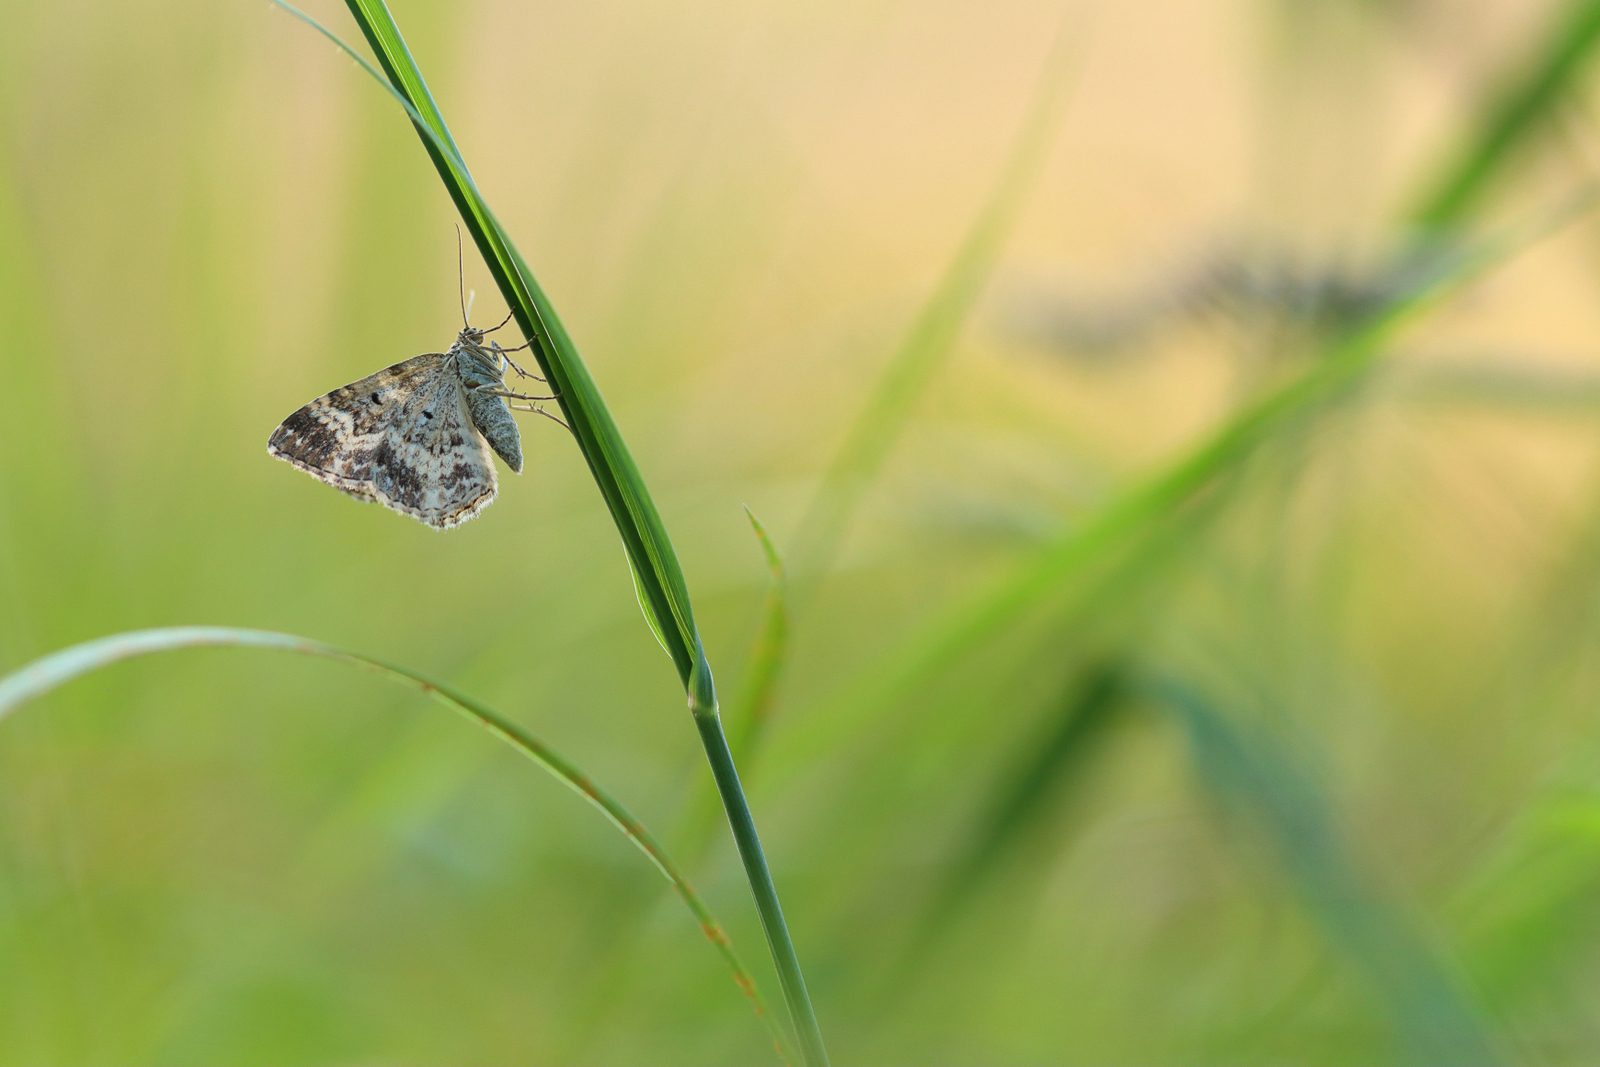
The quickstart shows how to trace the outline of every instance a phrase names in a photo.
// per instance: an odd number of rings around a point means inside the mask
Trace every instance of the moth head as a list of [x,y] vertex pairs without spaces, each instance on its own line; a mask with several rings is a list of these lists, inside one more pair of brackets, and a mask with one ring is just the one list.
[[485,336],[495,332],[506,326],[511,320],[513,313],[509,312],[498,325],[488,328],[474,327],[464,321],[464,328],[458,335],[458,344],[481,347]]

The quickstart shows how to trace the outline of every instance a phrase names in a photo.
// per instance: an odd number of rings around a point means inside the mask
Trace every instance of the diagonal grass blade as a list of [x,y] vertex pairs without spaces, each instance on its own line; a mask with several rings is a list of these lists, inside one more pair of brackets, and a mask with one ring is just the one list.
[[992,274],[1029,191],[1039,176],[1068,100],[1077,54],[1070,21],[1059,33],[1013,147],[996,184],[943,275],[880,376],[864,407],[828,468],[803,517],[792,549],[798,601],[826,573],[854,512],[910,418],[914,406],[951,353],[960,332]]
[[1361,969],[1393,1023],[1411,1061],[1420,1064],[1495,1064],[1503,1061],[1497,1046],[1457,980],[1396,908],[1365,885],[1344,841],[1328,798],[1316,785],[1314,775],[1262,731],[1242,729],[1191,686],[1171,678],[1143,679],[1139,688],[1171,713],[1187,738],[1193,767],[1203,786],[1229,810],[1239,812],[1263,835],[1332,947]]
[[1578,88],[1578,83],[1600,40],[1600,0],[1573,0],[1558,12],[1547,39],[1534,59],[1487,102],[1478,123],[1468,134],[1458,156],[1420,200],[1411,217],[1412,225],[1425,235],[1436,235],[1460,226],[1519,148],[1560,103]]
[[220,627],[176,627],[122,633],[96,639],[52,653],[0,678],[0,719],[29,701],[80,676],[129,658],[196,647],[234,647],[267,649],[325,658],[356,666],[423,693],[464,716],[541,767],[596,808],[648,858],[690,908],[705,935],[725,959],[735,980],[769,1030],[782,1057],[781,1032],[764,1006],[753,979],[735,954],[728,938],[670,856],[644,826],[616,798],[559,753],[500,713],[448,684],[399,666],[310,639],[276,632]]

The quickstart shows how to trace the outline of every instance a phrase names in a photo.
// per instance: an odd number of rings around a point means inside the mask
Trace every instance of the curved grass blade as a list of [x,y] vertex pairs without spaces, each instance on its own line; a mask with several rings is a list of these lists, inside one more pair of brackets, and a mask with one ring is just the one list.
[[1068,792],[1082,778],[1126,710],[1124,666],[1116,661],[1101,661],[1074,675],[1050,730],[1044,738],[1033,740],[1008,769],[994,776],[995,793],[986,806],[987,814],[963,853],[949,867],[948,880],[930,916],[929,926],[961,904],[994,868],[1013,844],[1041,819],[1047,806]]
[[777,690],[787,655],[790,617],[784,564],[773,542],[759,520],[747,506],[744,510],[762,549],[771,577],[771,583],[764,598],[760,625],[751,649],[745,679],[741,687],[734,717],[735,735],[732,746],[739,761],[748,758],[756,748],[776,702]]
[[996,184],[939,281],[889,361],[809,503],[795,535],[793,581],[788,580],[771,538],[746,507],[774,577],[763,607],[763,620],[739,702],[734,750],[741,761],[754,754],[777,696],[789,618],[829,568],[856,508],[909,421],[915,405],[945,362],[995,267],[1023,204],[1042,170],[1067,101],[1076,55],[1064,25],[1046,62],[1038,86]]
[[1146,679],[1140,688],[1172,713],[1187,737],[1194,768],[1204,786],[1221,802],[1223,809],[1243,816],[1261,832],[1332,947],[1364,972],[1381,1008],[1389,1013],[1411,1061],[1420,1064],[1494,1064],[1503,1062],[1497,1045],[1456,979],[1397,908],[1374,892],[1361,877],[1340,832],[1330,800],[1315,784],[1315,776],[1264,731],[1243,729],[1190,686],[1171,678]]
[[953,926],[952,920],[1019,850],[1022,841],[1042,826],[1048,809],[1070,807],[1075,792],[1128,710],[1123,665],[1115,660],[1099,660],[1074,673],[1044,738],[1031,738],[1007,767],[993,775],[988,798],[982,803],[979,824],[940,873],[939,879],[895,964],[881,983],[882,989],[903,997],[905,988],[935,970],[929,960]]
[[1395,393],[1408,402],[1550,417],[1592,418],[1600,404],[1600,374],[1583,369],[1541,367],[1532,358],[1522,362],[1508,361],[1468,362],[1464,360],[1419,367],[1395,381]]
[[1487,103],[1480,122],[1459,155],[1413,212],[1411,224],[1425,235],[1437,235],[1460,226],[1520,146],[1561,101],[1578,88],[1578,83],[1600,39],[1600,0],[1572,0],[1559,13],[1542,48],[1532,62]]
[[479,192],[392,17],[382,0],[347,0],[347,5],[382,64],[384,75],[330,31],[283,0],[271,1],[316,29],[354,59],[406,109],[464,222],[553,389],[624,543],[646,618],[677,668],[745,870],[807,1067],[825,1067],[828,1058],[797,956],[720,719],[713,679],[694,620],[681,567],[647,488],[616,425],[567,332],[521,256]]
[[[762,525],[746,505],[745,512],[760,543],[772,578],[763,602],[762,614],[733,714],[731,747],[737,763],[746,764],[755,754],[776,702],[787,651],[790,618],[783,561]],[[675,840],[678,853],[695,861],[710,842],[716,814],[716,798],[710,787],[715,783],[703,783],[707,788],[697,787],[687,805]]]
[[1563,783],[1521,815],[1484,870],[1475,875],[1450,906],[1467,943],[1472,975],[1497,1007],[1514,1013],[1563,984],[1582,963],[1589,941],[1573,932],[1590,928],[1595,900],[1600,896],[1600,799],[1587,784]]
[[765,1007],[754,980],[733,951],[730,941],[678,867],[649,831],[614,797],[564,757],[511,720],[454,687],[405,668],[307,638],[273,632],[223,627],[175,627],[122,633],[78,644],[43,657],[0,678],[0,719],[20,705],[82,675],[126,659],[180,649],[200,647],[238,647],[261,648],[320,657],[354,665],[428,695],[472,721],[541,767],[596,808],[647,857],[689,907],[703,932],[729,966],[735,980],[770,1033],[782,1058],[782,1033]]
[[1001,579],[916,635],[846,703],[837,704],[832,724],[820,724],[800,747],[808,751],[839,746],[838,730],[863,729],[871,719],[861,709],[888,705],[928,677],[958,659],[1120,547],[1133,543],[1164,520],[1172,519],[1207,494],[1273,436],[1360,382],[1398,333],[1469,283],[1600,202],[1600,182],[1589,182],[1538,216],[1468,250],[1435,257],[1428,271],[1386,305],[1327,344],[1306,371],[1244,407],[1173,464],[1124,492],[1088,521],[1073,528]]
[[961,330],[993,272],[1021,208],[1041,172],[1070,93],[1078,53],[1065,25],[1058,35],[1032,101],[998,181],[935,288],[879,378],[868,401],[827,470],[802,519],[792,549],[798,601],[828,570],[853,513],[909,421],[915,404],[949,356]]

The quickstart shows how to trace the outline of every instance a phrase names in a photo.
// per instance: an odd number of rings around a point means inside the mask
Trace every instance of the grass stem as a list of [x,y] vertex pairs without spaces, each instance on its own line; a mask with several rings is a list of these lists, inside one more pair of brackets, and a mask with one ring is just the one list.
[[796,1032],[804,1063],[810,1067],[824,1067],[829,1061],[806,985],[747,801],[733,759],[719,715],[714,707],[696,711],[695,721],[743,863]]
[[0,719],[19,706],[75,678],[123,660],[151,654],[198,647],[238,647],[277,650],[334,660],[362,668],[429,696],[483,728],[538,765],[597,809],[648,858],[690,908],[704,934],[730,966],[734,979],[770,1032],[781,1057],[781,1035],[765,1008],[754,981],[734,952],[730,940],[668,853],[638,819],[611,794],[569,760],[510,719],[451,685],[403,667],[307,638],[274,632],[224,627],[173,627],[110,635],[54,652],[0,677]]

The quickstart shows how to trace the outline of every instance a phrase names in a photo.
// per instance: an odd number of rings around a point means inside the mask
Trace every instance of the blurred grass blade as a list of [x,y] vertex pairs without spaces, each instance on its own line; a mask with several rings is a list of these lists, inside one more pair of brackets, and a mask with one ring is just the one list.
[[1068,795],[1087,770],[1127,706],[1122,665],[1114,661],[1100,661],[1074,675],[1046,738],[1029,740],[1017,759],[992,776],[993,786],[980,823],[958,855],[945,866],[941,885],[933,892],[900,957],[883,982],[883,990],[901,998],[906,988],[930,972],[932,954],[953,926],[951,920],[983,884],[997,874],[1022,837],[1042,822],[1046,807]]
[[1141,687],[1174,715],[1187,737],[1196,774],[1227,811],[1242,816],[1259,830],[1335,951],[1342,953],[1365,974],[1379,1007],[1390,1015],[1410,1061],[1423,1065],[1470,1064],[1484,1067],[1502,1060],[1482,1017],[1471,1007],[1458,981],[1398,910],[1363,883],[1339,829],[1332,806],[1309,770],[1259,728],[1247,732],[1188,685],[1163,677]]
[[1580,87],[1578,83],[1600,40],[1600,0],[1570,0],[1559,12],[1541,49],[1518,75],[1508,80],[1499,93],[1489,100],[1454,163],[1448,167],[1412,214],[1412,225],[1428,236],[1459,228],[1520,147],[1561,102]]
[[0,678],[0,719],[24,703],[84,674],[130,658],[181,649],[201,647],[237,647],[270,649],[326,658],[360,667],[427,695],[469,719],[544,769],[595,807],[643,853],[683,899],[707,937],[728,964],[735,979],[770,1032],[782,1057],[782,1034],[764,1005],[752,977],[740,962],[724,932],[669,855],[653,836],[619,801],[564,757],[514,722],[452,686],[407,669],[311,639],[274,632],[221,627],[176,627],[114,634],[54,652]]
[[1123,671],[1120,663],[1101,661],[1075,674],[1048,735],[1030,742],[1014,763],[994,776],[995,792],[979,830],[973,835],[965,852],[949,866],[948,884],[934,912],[936,919],[961,904],[988,874],[993,873],[1008,850],[1031,827],[1039,823],[1046,807],[1078,782],[1127,707]]
[[780,555],[764,527],[747,506],[745,511],[766,559],[771,579],[763,604],[761,622],[750,652],[748,664],[735,708],[733,750],[741,763],[754,752],[772,711],[788,650],[789,615],[785,570]]
[[905,428],[916,403],[948,357],[961,330],[990,277],[1021,208],[1043,168],[1069,94],[1077,52],[1064,25],[1058,35],[1025,118],[998,181],[946,271],[879,378],[872,393],[825,474],[801,522],[791,550],[797,602],[827,572],[852,515],[871,481],[880,471],[894,443]]
[[984,590],[912,641],[905,656],[885,672],[871,699],[886,701],[969,650],[1110,552],[1198,498],[1276,433],[1359,382],[1397,333],[1468,283],[1593,206],[1600,197],[1600,183],[1587,183],[1553,208],[1468,252],[1435,258],[1425,275],[1369,318],[1345,331],[1324,347],[1306,371],[1244,407],[1173,464],[1123,493],[1085,524],[1074,528],[990,589]]
[[1456,407],[1476,407],[1508,414],[1523,414],[1535,416],[1591,418],[1600,407],[1600,374],[1587,369],[1543,366],[1530,356],[1524,362],[1455,360],[1411,368],[1409,373],[1394,380],[1394,393],[1407,401]]
[[1488,990],[1496,1006],[1514,1011],[1547,997],[1553,975],[1564,981],[1583,967],[1591,941],[1574,933],[1592,928],[1595,901],[1600,898],[1600,796],[1593,791],[1592,763],[1585,783],[1563,783],[1519,817],[1498,852],[1452,903],[1451,911],[1460,918],[1475,979]]
[[448,192],[555,393],[623,541],[647,620],[675,663],[745,870],[807,1067],[827,1065],[827,1053],[759,837],[722,726],[712,674],[695,624],[681,567],[650,494],[619,431],[563,324],[516,248],[483,199],[384,0],[347,0],[347,5],[383,68],[383,76],[333,33],[282,0],[272,1],[318,30],[353,58],[402,104],[418,132]]
[[[963,849],[945,866],[897,957],[878,982],[877,997],[902,1002],[908,990],[939,972],[935,952],[958,927],[959,911],[976,908],[975,898],[981,888],[1000,874],[1031,831],[1040,830],[1048,807],[1066,805],[1127,707],[1120,669],[1116,664],[1100,663],[1075,676],[1047,738],[1030,740],[1020,757],[991,776],[992,787],[978,828],[968,836]],[[1060,855],[1059,841],[1044,844],[1042,834],[1037,855]],[[1016,907],[1009,899],[1001,907]]]
[[[1395,334],[1473,280],[1591,208],[1600,200],[1600,182],[1589,182],[1536,216],[1470,248],[1434,256],[1428,271],[1369,317],[1328,342],[1305,371],[1239,410],[1176,461],[1125,490],[1099,511],[1066,531],[1002,577],[924,626],[870,667],[848,695],[830,700],[827,715],[812,715],[788,749],[781,774],[792,774],[798,763],[842,748],[883,719],[879,713],[980,647],[982,643],[1131,546],[1130,563],[1117,563],[1121,599],[1133,598],[1162,567],[1142,568],[1140,562],[1180,550],[1171,537],[1187,526],[1204,523],[1226,497],[1226,488],[1259,446],[1303,421],[1314,409],[1359,383]],[[1116,610],[1096,594],[1089,599]]]

